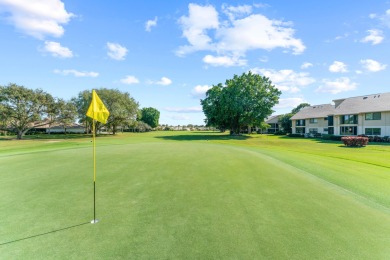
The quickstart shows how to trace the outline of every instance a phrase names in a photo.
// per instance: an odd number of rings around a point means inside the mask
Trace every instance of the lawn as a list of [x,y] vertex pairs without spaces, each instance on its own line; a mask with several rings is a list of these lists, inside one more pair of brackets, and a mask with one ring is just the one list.
[[114,258],[137,259],[388,259],[390,252],[390,145],[369,145],[363,148],[346,148],[339,142],[325,142],[313,139],[299,139],[265,135],[257,135],[234,137],[224,134],[208,132],[153,132],[141,134],[119,134],[115,136],[97,138],[97,224],[89,224],[93,217],[93,191],[92,146],[90,138],[40,138],[32,140],[0,140],[0,259],[105,259]]

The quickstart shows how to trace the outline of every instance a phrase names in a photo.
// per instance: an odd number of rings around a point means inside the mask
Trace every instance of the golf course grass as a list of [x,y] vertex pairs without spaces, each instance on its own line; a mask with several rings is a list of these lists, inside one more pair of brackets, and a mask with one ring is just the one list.
[[91,138],[34,138],[26,140],[0,140],[0,259],[227,259],[390,259],[390,144],[371,144],[362,148],[348,148],[337,142],[266,135],[231,136],[214,132],[151,132],[147,133],[127,133],[97,138],[96,147],[97,168],[96,187],[96,212],[99,223],[89,224],[93,217],[93,162]]

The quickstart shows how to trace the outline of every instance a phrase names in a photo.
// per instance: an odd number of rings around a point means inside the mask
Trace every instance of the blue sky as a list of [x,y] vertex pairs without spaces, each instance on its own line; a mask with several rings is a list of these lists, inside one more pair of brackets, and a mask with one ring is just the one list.
[[334,1],[177,1],[134,1],[118,0],[114,1],[66,0],[0,0],[0,84],[16,83],[32,89],[41,88],[56,97],[70,99],[83,90],[104,87],[128,92],[139,102],[141,107],[155,107],[161,112],[160,123],[173,125],[204,124],[200,102],[208,88],[249,70],[267,76],[282,92],[279,104],[274,107],[275,114],[286,113],[304,101],[313,105],[329,103],[335,99],[390,91],[390,39],[390,1]]

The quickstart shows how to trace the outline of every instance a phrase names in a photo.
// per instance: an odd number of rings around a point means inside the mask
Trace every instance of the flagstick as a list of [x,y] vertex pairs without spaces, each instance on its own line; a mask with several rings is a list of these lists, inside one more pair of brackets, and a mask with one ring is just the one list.
[[95,121],[93,118],[93,125],[92,129],[93,133],[93,163],[94,183],[93,181],[94,187],[94,216],[92,221],[90,222],[93,224],[97,223],[98,221],[96,218],[96,150],[95,133]]

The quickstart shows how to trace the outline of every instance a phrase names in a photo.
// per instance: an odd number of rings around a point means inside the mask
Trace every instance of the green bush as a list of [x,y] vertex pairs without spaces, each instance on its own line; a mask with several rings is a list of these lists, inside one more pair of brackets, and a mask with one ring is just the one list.
[[287,133],[283,131],[278,131],[273,134],[275,135],[286,135]]
[[342,136],[336,135],[327,134],[323,134],[321,138],[324,140],[340,141],[341,141]]
[[287,136],[292,137],[303,137],[303,134],[290,134]]

